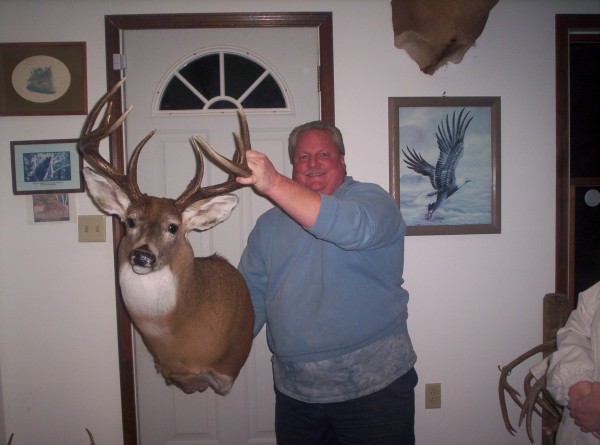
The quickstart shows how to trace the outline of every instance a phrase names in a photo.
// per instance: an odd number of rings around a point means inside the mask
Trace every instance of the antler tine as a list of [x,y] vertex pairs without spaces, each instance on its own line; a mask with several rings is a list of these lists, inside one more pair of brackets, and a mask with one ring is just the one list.
[[[252,173],[247,165],[246,152],[251,146],[247,121],[243,110],[238,110],[238,114],[240,118],[241,133],[235,133],[236,145],[237,149],[232,161],[219,154],[211,147],[209,143],[199,136],[193,136],[190,140],[198,161],[198,168],[196,174],[190,184],[182,194],[176,201],[177,206],[184,208],[196,200],[215,196],[231,192],[244,186],[236,182],[236,176],[249,177]],[[201,187],[201,182],[203,175],[203,164],[202,151],[219,166],[230,174],[225,182],[219,184],[205,187]]]
[[[521,425],[523,420],[526,419],[526,430],[531,443],[534,443],[531,424],[532,422],[532,414],[535,412],[542,417],[542,413],[536,409],[536,403],[540,403],[542,405],[538,397],[546,382],[545,375],[535,383],[530,389],[526,389],[526,394],[525,402],[519,417],[519,425]],[[528,377],[529,382],[533,377],[529,372]],[[527,388],[528,383],[526,385]]]
[[142,149],[150,138],[155,134],[156,130],[152,130],[138,144],[134,150],[130,158],[127,169],[127,175],[123,175],[125,182],[121,186],[126,188],[131,195],[138,198],[142,195],[137,182],[137,165],[138,159]]
[[[116,130],[122,123],[131,109],[131,107],[127,110],[112,124],[110,124],[113,102],[110,100],[122,85],[125,79],[123,79],[118,82],[102,96],[94,106],[86,118],[83,126],[79,141],[79,148],[85,156],[98,151],[98,147],[101,140]],[[106,110],[99,126],[94,130],[95,123],[98,117],[106,104]],[[99,158],[105,163],[105,159]],[[108,164],[109,168],[113,167]]]
[[196,199],[201,199],[209,196],[202,196],[202,190],[201,183],[204,172],[204,164],[201,150],[198,144],[200,141],[193,137],[190,140],[196,158],[197,164],[196,172],[193,178],[183,193],[176,199],[176,205],[183,209]]
[[250,134],[247,119],[245,113],[243,109],[238,109],[238,116],[240,121],[241,135],[240,132],[236,132],[236,143],[238,147],[238,152],[240,156],[238,161],[245,164],[246,160],[246,151],[251,149]]
[[[99,99],[86,118],[83,126],[82,135],[91,133],[94,126],[97,118],[104,106],[108,103],[110,99],[122,85],[126,79],[121,79]],[[103,120],[105,122],[109,121],[110,115],[110,108],[108,107]],[[111,107],[112,106],[112,102],[108,105]]]
[[[251,174],[250,170],[236,163],[235,163],[216,152],[204,139],[199,136],[194,136],[192,139],[204,152],[211,159],[219,166],[225,170],[236,175],[246,177],[250,176]],[[243,157],[244,162],[245,164],[245,154],[239,154],[239,148],[235,156],[236,160]]]
[[501,372],[501,376],[499,380],[498,390],[499,394],[499,400],[501,408],[502,417],[506,428],[511,435],[516,435],[516,430],[512,425],[509,419],[505,395],[504,392],[506,391],[515,402],[520,405],[518,397],[519,393],[513,388],[508,383],[507,379],[512,369],[507,369],[507,367],[499,368]]
[[91,442],[90,441],[90,445],[95,445],[95,442],[92,434],[88,428],[85,428],[87,433],[89,437]]
[[546,388],[547,377],[545,375],[536,380],[535,385],[530,385],[534,378],[534,376],[530,370],[524,381],[525,398],[519,421],[520,426],[524,418],[527,418],[527,422],[531,425],[531,418],[533,411],[540,416],[544,415],[535,405],[539,405],[542,409],[547,411],[551,415],[555,417],[560,418],[562,414],[560,406],[556,404],[556,403]]
[[543,408],[546,408],[545,401],[540,401],[537,396],[539,395],[539,387],[544,388],[545,379],[540,385],[539,381],[533,386],[531,391],[528,390],[529,374],[525,380],[525,384],[526,397],[523,403],[519,398],[521,394],[508,383],[508,377],[516,366],[533,356],[539,353],[545,353],[556,349],[556,345],[554,341],[550,341],[545,343],[540,344],[519,356],[507,365],[503,367],[499,367],[501,374],[498,387],[501,411],[505,426],[511,435],[515,435],[516,431],[511,424],[508,415],[505,393],[505,391],[521,410],[519,425],[521,424],[524,416],[527,416],[527,421],[531,422],[531,414],[534,410],[539,414],[535,407],[536,402],[540,404]]
[[204,140],[200,136],[195,136],[197,141],[209,158],[211,158],[214,162],[225,170],[233,174],[244,177],[249,177],[252,173],[247,166],[246,157],[246,151],[251,149],[251,145],[247,120],[243,110],[238,110],[238,114],[240,121],[241,132],[235,132],[235,137],[237,150],[233,162],[218,153]]
[[[148,134],[136,148],[129,163],[128,170],[131,174],[120,173],[105,159],[99,154],[99,147],[100,141],[116,131],[122,124],[131,110],[131,106],[112,122],[113,97],[125,82],[123,78],[107,91],[97,102],[88,115],[84,123],[80,137],[78,146],[84,158],[95,170],[116,183],[133,199],[141,197],[141,193],[137,184],[137,177],[136,168],[139,152],[143,146],[154,133]],[[106,110],[96,129],[94,129],[98,116],[106,105]]]

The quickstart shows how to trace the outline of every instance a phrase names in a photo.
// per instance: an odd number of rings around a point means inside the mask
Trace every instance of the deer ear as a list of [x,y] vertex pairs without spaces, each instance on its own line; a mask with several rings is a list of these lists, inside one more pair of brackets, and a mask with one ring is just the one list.
[[122,221],[125,219],[126,210],[130,205],[130,200],[123,190],[113,181],[98,174],[88,167],[84,167],[83,172],[89,193],[99,208],[109,214],[119,216]]
[[182,218],[187,230],[206,230],[211,228],[228,218],[231,212],[238,202],[238,197],[233,194],[226,194],[211,198],[197,201],[186,208],[183,213]]

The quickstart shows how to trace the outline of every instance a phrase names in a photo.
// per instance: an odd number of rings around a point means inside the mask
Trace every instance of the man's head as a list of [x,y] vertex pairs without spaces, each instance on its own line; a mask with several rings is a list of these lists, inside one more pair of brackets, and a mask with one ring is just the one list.
[[290,134],[288,148],[291,162],[293,166],[293,180],[316,192],[328,195],[332,194],[343,182],[346,172],[346,167],[344,159],[345,150],[341,132],[334,126],[321,121],[313,121],[295,128]]

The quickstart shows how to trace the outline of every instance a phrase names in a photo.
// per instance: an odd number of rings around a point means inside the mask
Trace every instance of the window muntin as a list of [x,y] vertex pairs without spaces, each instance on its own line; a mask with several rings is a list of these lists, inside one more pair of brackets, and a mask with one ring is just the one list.
[[154,111],[158,114],[183,114],[213,112],[220,112],[242,108],[248,110],[263,111],[273,113],[290,111],[291,100],[280,76],[264,62],[247,51],[228,48],[207,50],[200,53],[196,52],[186,57],[175,66],[163,80],[155,101]]

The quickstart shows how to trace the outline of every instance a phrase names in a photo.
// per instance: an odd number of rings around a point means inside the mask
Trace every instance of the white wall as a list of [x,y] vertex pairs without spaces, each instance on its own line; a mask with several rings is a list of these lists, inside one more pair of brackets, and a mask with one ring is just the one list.
[[[416,424],[418,445],[527,444],[524,427],[512,438],[502,424],[497,394],[498,368],[541,340],[542,295],[554,291],[555,168],[555,91],[554,18],[557,13],[600,13],[598,0],[503,0],[493,9],[485,31],[460,65],[447,65],[432,76],[423,75],[403,51],[394,47],[389,0],[178,0],[164,1],[0,0],[0,42],[53,41],[87,41],[88,60],[88,95],[91,104],[105,91],[104,40],[104,14],[255,11],[333,11],[336,122],[346,137],[348,171],[357,178],[378,183],[388,189],[388,150],[387,97],[400,96],[502,96],[502,234],[491,235],[408,237],[405,269],[406,287],[411,293],[409,326],[419,356]],[[47,117],[0,117],[0,305],[0,443],[13,431],[18,444],[75,445],[86,443],[84,427],[91,428],[99,445],[122,443],[116,335],[112,243],[77,243],[76,223],[29,225],[26,217],[31,198],[12,195],[9,144],[11,140],[73,138],[78,136],[84,116]],[[423,383],[442,382],[442,409],[423,410]],[[85,194],[72,195],[80,215],[98,213]],[[516,409],[510,409],[514,425],[518,420]],[[539,438],[539,421],[533,425]],[[525,374],[515,373],[515,382]]]

